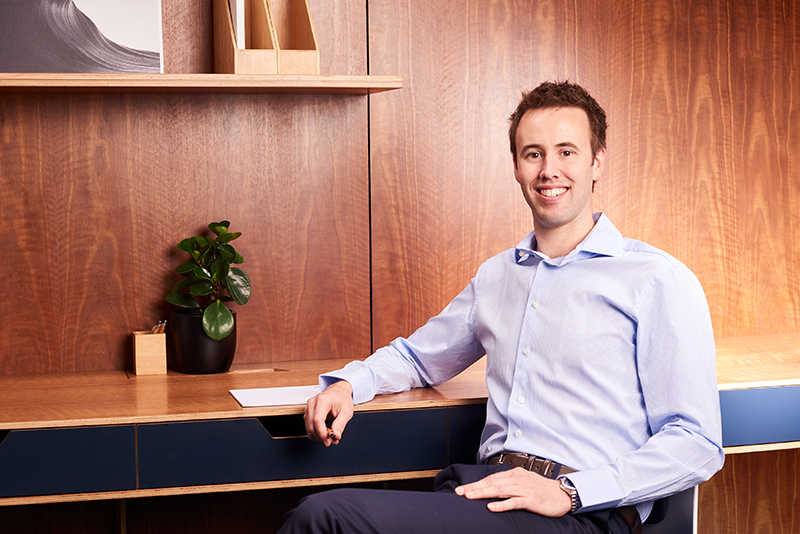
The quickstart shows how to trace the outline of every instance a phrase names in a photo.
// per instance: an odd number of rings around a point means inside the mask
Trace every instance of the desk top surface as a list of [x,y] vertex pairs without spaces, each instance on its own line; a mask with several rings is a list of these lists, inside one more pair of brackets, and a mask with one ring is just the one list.
[[[260,366],[234,366],[230,372],[216,375],[185,375],[177,373],[152,376],[136,376],[123,371],[0,376],[0,430],[162,422],[255,417],[302,413],[303,406],[285,406],[242,409],[228,391],[232,389],[310,385],[316,384],[318,374],[342,367],[349,360],[320,360],[316,361],[275,363],[270,370]],[[716,343],[719,389],[732,389],[800,385],[800,334],[720,340]],[[356,411],[373,411],[458,406],[485,402],[487,394],[484,378],[485,363],[483,359],[457,377],[439,387],[418,389],[394,395],[379,396],[371,402],[356,407]]]
[[[243,409],[228,391],[235,389],[316,385],[319,374],[343,367],[350,360],[320,360],[316,361],[275,363],[270,368],[256,365],[234,365],[230,372],[212,375],[188,375],[170,372],[165,375],[137,376],[125,371],[111,371],[0,376],[0,430],[106,425],[255,417],[303,413],[303,406],[281,406]],[[455,406],[485,402],[487,394],[483,379],[484,367],[481,361],[454,379],[438,387],[418,389],[394,395],[380,396],[371,402],[357,407],[356,411],[373,411]]]

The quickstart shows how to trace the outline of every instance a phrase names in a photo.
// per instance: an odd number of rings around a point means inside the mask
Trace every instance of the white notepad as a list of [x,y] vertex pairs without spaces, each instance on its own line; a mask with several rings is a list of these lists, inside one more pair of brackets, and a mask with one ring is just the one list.
[[301,405],[306,404],[308,399],[320,393],[320,385],[314,385],[312,386],[302,386],[248,389],[230,390],[230,393],[243,408],[252,407],[270,406]]

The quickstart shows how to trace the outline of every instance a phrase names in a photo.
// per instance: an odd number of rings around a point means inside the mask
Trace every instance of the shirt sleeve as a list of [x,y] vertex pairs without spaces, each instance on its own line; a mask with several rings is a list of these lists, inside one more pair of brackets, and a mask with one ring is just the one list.
[[395,393],[418,387],[434,386],[445,382],[465,369],[484,355],[484,351],[475,333],[474,321],[476,298],[474,279],[444,310],[407,338],[397,338],[387,346],[380,349],[364,361],[353,361],[340,370],[322,375],[318,379],[323,390],[336,381],[346,380],[352,385],[354,404],[370,401],[375,395]]
[[716,354],[711,321],[706,299],[700,283],[685,265],[672,263],[658,274],[643,295],[637,316],[636,360],[651,436],[643,446],[620,457],[610,464],[571,474],[570,479],[577,488],[585,511],[647,502],[684,490],[707,480],[721,468],[724,460],[716,369]]

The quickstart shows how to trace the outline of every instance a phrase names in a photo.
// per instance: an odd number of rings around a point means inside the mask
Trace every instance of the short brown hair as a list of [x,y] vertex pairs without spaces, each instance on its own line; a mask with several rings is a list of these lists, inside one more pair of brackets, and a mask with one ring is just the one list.
[[591,141],[592,157],[594,158],[598,152],[606,147],[606,133],[607,125],[605,112],[591,95],[579,85],[565,81],[563,82],[544,82],[530,92],[524,93],[517,108],[510,117],[509,137],[511,150],[515,166],[517,162],[516,145],[516,134],[522,116],[529,110],[549,108],[576,107],[584,110],[588,116],[591,132]]

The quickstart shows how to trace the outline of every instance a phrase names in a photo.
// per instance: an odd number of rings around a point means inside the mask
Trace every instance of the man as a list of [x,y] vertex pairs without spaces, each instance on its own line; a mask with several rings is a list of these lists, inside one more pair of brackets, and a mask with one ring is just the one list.
[[[486,354],[487,416],[476,466],[454,465],[440,472],[434,493],[344,489],[313,495],[287,515],[283,532],[527,532],[639,532],[655,500],[705,481],[721,468],[723,458],[712,327],[704,294],[695,276],[679,261],[647,244],[624,238],[603,214],[592,212],[592,192],[605,167],[605,112],[582,87],[568,83],[544,83],[526,95],[512,116],[509,133],[515,177],[532,212],[534,231],[517,246],[486,261],[468,286],[444,310],[407,339],[399,338],[363,362],[351,362],[344,369],[319,377],[324,391],[308,402],[305,418],[309,436],[328,445],[339,443],[356,403],[366,402],[376,395],[443,383]],[[334,435],[329,437],[324,422],[331,416]]]

